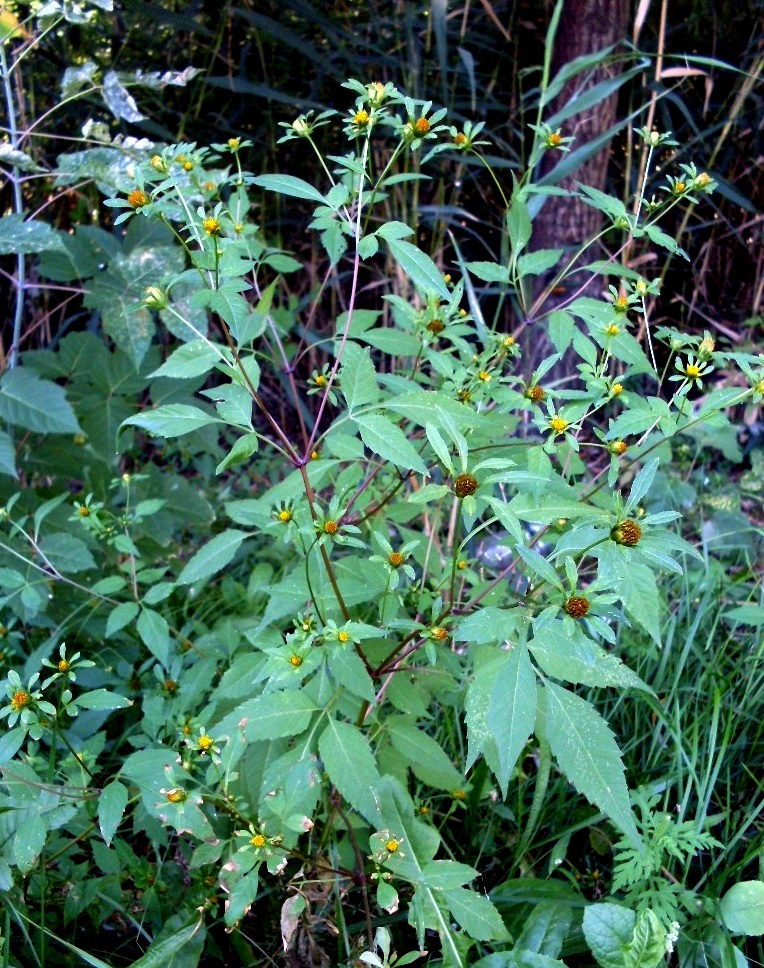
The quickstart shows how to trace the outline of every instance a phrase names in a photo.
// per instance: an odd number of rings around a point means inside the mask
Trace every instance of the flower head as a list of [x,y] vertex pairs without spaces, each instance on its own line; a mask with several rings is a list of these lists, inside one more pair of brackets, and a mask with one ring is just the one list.
[[462,499],[475,493],[478,487],[478,482],[474,475],[467,473],[460,473],[454,480],[454,492],[458,499]]
[[135,189],[128,194],[127,199],[128,203],[135,209],[141,208],[149,204],[150,198],[142,189]]
[[563,605],[563,609],[568,615],[577,620],[583,618],[588,614],[590,607],[589,600],[583,596],[575,595],[568,598]]
[[641,539],[642,535],[642,528],[637,522],[631,519],[627,519],[619,523],[611,530],[610,537],[617,544],[628,547],[633,547],[637,545]]
[[535,403],[543,401],[546,395],[544,388],[538,385],[532,385],[525,390],[525,397]]
[[564,433],[569,425],[568,421],[559,416],[555,416],[549,421],[549,425],[556,435],[559,434]]

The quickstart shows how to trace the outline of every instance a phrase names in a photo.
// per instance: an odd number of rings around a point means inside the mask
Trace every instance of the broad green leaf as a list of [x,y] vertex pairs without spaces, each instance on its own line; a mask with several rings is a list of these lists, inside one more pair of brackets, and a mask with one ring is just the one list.
[[117,780],[113,780],[102,790],[98,800],[98,820],[101,833],[106,844],[110,845],[122,820],[128,800],[128,791],[126,786]]
[[319,740],[319,753],[330,779],[344,799],[368,821],[373,824],[379,824],[379,803],[375,789],[381,780],[368,740],[356,727],[331,718]]
[[60,233],[53,229],[49,223],[41,220],[25,220],[22,214],[10,214],[0,218],[0,255],[5,256],[15,254],[35,254],[45,251],[60,250],[64,248]]
[[204,931],[203,922],[199,920],[186,926],[171,936],[160,940],[151,945],[145,954],[131,965],[131,968],[171,968],[173,956],[192,940],[200,931]]
[[192,557],[183,569],[177,580],[177,584],[189,584],[206,579],[216,574],[232,561],[236,553],[244,540],[249,537],[248,533],[235,529],[228,529],[210,540],[198,551]]
[[625,508],[627,516],[638,506],[640,502],[649,491],[655,477],[659,462],[659,458],[654,458],[642,467],[642,468],[634,479]]
[[218,463],[215,470],[218,475],[228,468],[242,463],[248,460],[259,448],[259,437],[257,433],[248,433],[237,439],[226,457]]
[[453,791],[461,787],[464,781],[462,775],[438,743],[431,737],[415,726],[393,719],[388,724],[387,731],[393,746],[407,762],[415,776],[422,782],[430,786],[447,791]]
[[348,341],[344,349],[340,373],[340,388],[350,411],[371,403],[376,403],[380,397],[380,391],[376,379],[376,372],[367,348],[362,348],[352,341]]
[[388,418],[378,413],[369,413],[353,417],[353,421],[358,426],[363,443],[375,454],[403,469],[411,469],[423,474],[427,474],[427,469],[422,459],[401,429]]
[[520,193],[516,193],[506,217],[512,253],[516,259],[526,246],[531,238],[532,226],[527,206]]
[[160,367],[150,374],[150,378],[165,377],[181,379],[190,379],[208,372],[221,358],[221,352],[205,340],[197,339],[184,344],[174,351]]
[[540,901],[532,909],[515,944],[516,949],[537,953],[552,959],[557,958],[567,937],[572,921],[572,911],[568,906],[550,901]]
[[271,692],[254,698],[236,708],[216,724],[215,730],[219,735],[233,734],[243,722],[246,739],[250,742],[257,740],[269,740],[297,736],[307,728],[316,709],[314,702],[302,691]]
[[140,609],[138,603],[132,601],[128,601],[116,606],[109,614],[106,625],[105,635],[108,640],[111,637],[134,620]]
[[632,815],[620,751],[608,726],[591,704],[569,691],[547,682],[543,690],[546,700],[546,713],[545,726],[550,747],[560,768],[577,790],[598,807],[616,824],[639,849],[644,849]]
[[14,445],[10,436],[4,431],[0,431],[0,473],[8,475],[14,478],[19,477],[15,465],[15,458],[16,454]]
[[662,639],[661,632],[660,611],[661,597],[659,593],[654,572],[644,563],[629,561],[627,568],[627,573],[619,588],[625,609],[630,618],[647,631],[655,643],[660,646]]
[[63,389],[55,383],[40,379],[32,369],[22,366],[5,372],[0,379],[0,418],[9,424],[38,433],[65,434],[75,434],[81,431],[73,410],[67,400]]
[[666,932],[654,912],[648,909],[636,914],[632,911],[619,905],[610,903],[599,903],[588,906],[584,913],[583,926],[584,935],[595,958],[601,968],[654,968],[665,963],[665,946]]
[[[392,221],[384,223],[377,229],[375,234],[386,240],[406,238],[414,234],[414,230],[409,226],[402,222],[398,221]],[[389,178],[386,183],[390,184]]]
[[433,450],[443,466],[451,475],[455,474],[449,449],[439,431],[434,425],[428,424],[425,429],[428,440]]
[[571,344],[575,329],[575,324],[573,318],[569,313],[559,310],[555,310],[549,314],[548,321],[548,329],[549,337],[557,353],[564,353]]
[[169,404],[129,417],[121,426],[136,426],[152,436],[170,438],[181,436],[214,423],[224,423],[219,418],[212,416],[196,407],[185,404]]
[[442,892],[451,913],[456,921],[471,938],[483,941],[509,941],[510,937],[498,911],[488,897],[464,888],[453,888]]
[[388,245],[391,253],[403,270],[423,293],[435,293],[446,301],[450,299],[450,293],[444,280],[443,275],[431,258],[414,245],[402,239],[388,239]]
[[224,917],[226,925],[232,928],[248,913],[258,893],[259,881],[259,863],[255,869],[241,878],[227,897]]
[[758,880],[740,882],[732,886],[721,899],[720,910],[724,924],[731,933],[752,936],[764,935],[764,881]]
[[509,267],[486,261],[466,262],[464,267],[473,275],[482,281],[489,282],[503,283],[505,284],[509,282]]
[[19,825],[13,837],[13,855],[16,864],[22,874],[27,874],[34,866],[44,846],[47,834],[47,827],[43,814],[36,817],[24,820]]
[[40,551],[55,569],[64,574],[73,574],[95,568],[96,563],[91,552],[83,540],[72,535],[61,532],[45,535],[39,542]]
[[421,874],[422,880],[435,890],[445,890],[461,887],[478,876],[478,871],[473,868],[461,863],[449,860],[432,860],[423,867]]
[[283,174],[260,175],[252,179],[252,183],[257,186],[276,193],[325,204],[325,199],[319,191],[307,182],[294,176]]
[[583,630],[577,627],[571,631],[567,623],[554,619],[545,623],[535,631],[533,639],[529,643],[531,653],[545,675],[571,683],[602,687],[634,688],[649,692],[651,691],[641,678],[620,660],[616,654],[607,651],[587,636]]
[[4,733],[0,739],[0,765],[4,764],[13,758],[26,740],[27,733],[25,727],[16,727]]
[[86,709],[104,711],[110,711],[118,709],[127,708],[133,705],[132,701],[118,694],[105,689],[95,689],[78,695],[73,702],[76,706]]
[[487,715],[487,726],[491,732],[498,751],[499,772],[496,778],[505,797],[513,769],[534,728],[537,702],[536,679],[525,644],[519,641],[496,672]]
[[167,621],[160,613],[148,608],[142,608],[136,624],[138,632],[142,640],[149,650],[166,669],[169,665],[169,654],[170,646],[169,627]]
[[563,249],[543,249],[520,256],[517,262],[518,271],[522,277],[529,275],[538,275],[547,271],[556,265],[563,253]]

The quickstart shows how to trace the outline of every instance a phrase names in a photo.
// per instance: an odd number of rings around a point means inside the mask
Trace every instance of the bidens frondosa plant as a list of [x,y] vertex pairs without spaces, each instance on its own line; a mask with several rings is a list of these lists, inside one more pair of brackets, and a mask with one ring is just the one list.
[[[682,254],[659,226],[661,213],[713,189],[711,178],[685,167],[657,201],[626,204],[581,185],[581,197],[603,213],[603,259],[586,267],[585,252],[531,251],[530,197],[551,193],[533,181],[544,151],[568,149],[560,133],[536,125],[528,170],[511,185],[501,185],[484,154],[481,124],[447,127],[444,111],[400,94],[392,84],[347,82],[354,99],[344,114],[303,115],[284,125],[284,138],[317,159],[316,181],[290,173],[254,176],[241,167],[246,143],[236,138],[208,149],[185,143],[149,150],[111,205],[119,223],[145,220],[169,231],[184,255],[181,268],[149,281],[143,306],[180,341],[153,372],[153,403],[121,424],[128,444],[136,431],[164,441],[162,459],[182,461],[194,449],[229,482],[224,523],[181,560],[153,564],[147,579],[131,532],[161,510],[164,501],[141,494],[141,475],[115,482],[112,508],[86,497],[71,515],[92,541],[119,554],[119,581],[99,587],[95,603],[110,638],[141,651],[126,681],[142,710],[130,756],[106,783],[109,839],[128,814],[172,834],[203,917],[222,912],[229,930],[244,924],[260,890],[290,886],[283,922],[295,925],[312,901],[308,880],[355,908],[366,930],[366,964],[388,964],[389,936],[373,932],[376,920],[404,910],[418,950],[439,947],[444,965],[461,965],[511,941],[500,912],[485,892],[503,877],[479,882],[481,859],[465,857],[460,834],[465,818],[493,809],[520,782],[525,750],[532,747],[535,793],[522,822],[500,813],[519,864],[537,826],[553,762],[638,858],[647,848],[633,815],[619,748],[606,722],[576,686],[630,690],[629,703],[650,689],[619,658],[619,631],[629,623],[659,644],[661,596],[655,577],[696,552],[678,534],[674,512],[650,510],[650,491],[669,439],[748,401],[762,384],[762,361],[725,354],[682,334],[650,331],[650,299],[657,285],[618,261],[635,239]],[[485,168],[507,201],[502,261],[464,261],[455,247],[439,265],[416,243],[415,227],[395,217],[397,196],[430,159],[451,154]],[[311,291],[294,288],[301,261],[266,242],[252,214],[284,195],[319,237],[326,261]],[[9,681],[7,715],[35,741],[61,730],[76,700],[42,698],[64,684]],[[745,366],[748,386],[704,394],[703,379],[718,364]],[[512,333],[486,325],[480,302],[496,293],[512,298]],[[555,355],[526,365],[523,333],[546,327]],[[577,380],[560,383],[552,373],[562,358],[573,358]],[[656,916],[650,924],[660,950],[673,928]],[[322,151],[333,123],[345,145],[337,154]],[[549,294],[572,275],[570,293],[549,310]],[[644,131],[645,151],[651,155],[663,138]],[[24,517],[5,525],[30,534]],[[671,919],[691,916],[674,905]],[[345,934],[348,960],[356,941]]]

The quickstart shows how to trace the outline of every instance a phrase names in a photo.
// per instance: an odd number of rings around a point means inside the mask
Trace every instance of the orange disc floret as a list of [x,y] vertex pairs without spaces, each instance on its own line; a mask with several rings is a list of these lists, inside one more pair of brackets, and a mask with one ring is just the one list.
[[176,680],[170,679],[166,679],[163,684],[164,691],[169,695],[175,695],[178,690],[178,684]]
[[19,712],[30,704],[31,700],[31,695],[27,692],[23,690],[19,690],[14,693],[10,702],[11,707],[14,712]]
[[562,142],[562,137],[559,131],[557,132],[549,133],[545,143],[548,148],[556,148],[560,146]]
[[624,313],[628,308],[628,297],[624,296],[618,296],[614,301],[613,306],[616,312]]
[[331,535],[336,534],[338,530],[338,523],[332,520],[329,520],[324,523],[323,528],[324,532]]
[[399,552],[392,552],[388,557],[388,561],[391,566],[395,568],[399,567],[403,563],[404,559],[403,555]]
[[622,456],[627,450],[627,444],[622,440],[618,440],[612,442],[609,446],[610,453],[616,456]]
[[612,540],[617,544],[629,547],[633,547],[637,545],[641,539],[642,535],[642,529],[640,525],[632,519],[628,519],[614,526],[610,534]]
[[448,638],[448,631],[443,627],[438,626],[431,629],[431,634],[432,638],[436,641],[443,642]]
[[454,144],[458,147],[465,147],[468,143],[468,139],[466,135],[462,132],[458,132],[454,138]]
[[425,117],[421,117],[415,121],[413,126],[415,134],[420,137],[427,134],[430,129],[430,122]]
[[303,664],[303,658],[297,655],[290,656],[289,662],[293,667],[298,668]]
[[475,493],[478,487],[478,482],[474,475],[467,473],[458,474],[454,481],[454,493],[460,500]]
[[90,509],[84,505],[79,507],[78,514],[82,517],[88,517],[90,514]]
[[70,669],[70,663],[65,659],[61,659],[57,664],[57,668],[60,673],[67,673]]
[[680,195],[686,192],[687,186],[685,182],[681,181],[674,182],[673,190],[675,194]]
[[439,334],[444,330],[445,326],[441,319],[434,319],[426,327],[428,331],[435,335]]
[[146,206],[150,200],[148,195],[143,191],[139,189],[135,189],[128,194],[127,199],[128,203],[133,207],[137,209]]
[[538,385],[534,385],[527,388],[525,392],[525,397],[535,403],[543,401],[546,395],[544,388]]
[[588,614],[590,606],[589,600],[582,596],[572,596],[564,602],[563,610],[574,619],[579,619],[583,618]]

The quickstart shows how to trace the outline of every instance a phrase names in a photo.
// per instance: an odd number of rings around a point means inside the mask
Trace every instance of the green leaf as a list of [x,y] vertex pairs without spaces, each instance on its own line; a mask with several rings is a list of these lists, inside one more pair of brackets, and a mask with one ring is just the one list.
[[598,964],[603,968],[653,968],[665,962],[665,932],[655,914],[649,909],[638,914],[619,905],[605,902],[589,905],[584,912],[583,925],[584,936]]
[[142,608],[137,621],[137,630],[142,640],[149,650],[166,669],[169,665],[169,654],[170,644],[168,623],[162,615],[152,609]]
[[242,542],[251,535],[247,533],[236,529],[229,529],[209,540],[200,550],[196,552],[186,565],[177,579],[177,584],[189,584],[206,579],[216,574],[232,561]]
[[341,721],[331,719],[319,740],[319,753],[330,779],[344,799],[368,821],[373,824],[378,824],[380,819],[378,798],[375,792],[380,780],[375,760],[367,739],[357,728]]
[[619,588],[627,615],[646,630],[656,644],[660,646],[662,639],[661,635],[660,608],[661,598],[653,571],[645,564],[630,561],[627,567],[627,573]]
[[128,788],[117,780],[113,780],[102,790],[98,800],[98,821],[102,836],[106,844],[110,845],[115,835],[124,814],[128,799]]
[[252,455],[258,451],[259,445],[259,437],[257,433],[248,433],[236,440],[229,453],[216,467],[216,474],[219,474],[228,468],[242,463],[249,459]]
[[473,275],[479,279],[486,282],[493,282],[505,284],[509,282],[509,267],[486,261],[466,262],[464,267]]
[[520,256],[517,262],[518,271],[521,277],[529,275],[539,275],[547,271],[556,265],[563,253],[564,249],[543,249]]
[[130,601],[122,603],[114,608],[110,613],[107,619],[105,636],[108,640],[119,631],[133,621],[139,612],[139,605],[135,602]]
[[73,701],[76,706],[86,709],[104,711],[111,711],[119,709],[127,708],[133,705],[132,701],[118,694],[105,689],[96,689],[81,694]]
[[388,723],[387,731],[393,746],[406,761],[414,774],[420,781],[430,786],[447,791],[454,791],[463,785],[463,776],[456,768],[446,753],[434,739],[415,726],[392,718]]
[[627,515],[635,509],[643,498],[649,491],[654,479],[659,463],[659,458],[654,458],[643,466],[633,481],[629,496],[625,506],[625,512]]
[[84,541],[70,534],[60,532],[46,535],[40,540],[39,546],[41,552],[56,570],[63,574],[76,573],[95,568],[96,564],[92,554]]
[[557,353],[564,353],[571,344],[575,329],[575,324],[573,318],[569,313],[559,310],[555,310],[549,314],[548,321],[548,327],[549,337]]
[[0,431],[0,473],[9,475],[14,478],[18,478],[18,475],[15,464],[15,447],[11,438],[5,431]]
[[131,968],[171,968],[172,963],[170,959],[193,939],[199,932],[204,930],[203,922],[199,920],[184,927],[171,936],[154,942],[143,956],[131,964]]
[[583,630],[577,627],[571,630],[565,622],[553,619],[534,630],[534,637],[529,644],[531,652],[544,674],[566,682],[601,687],[633,688],[651,692],[648,686],[612,652],[608,652],[587,636]]
[[350,411],[367,404],[376,403],[380,397],[380,392],[376,378],[376,372],[367,348],[363,348],[348,340],[343,353],[342,362],[340,373],[340,388]]
[[150,374],[150,378],[164,377],[182,379],[190,379],[208,372],[220,359],[221,352],[204,340],[198,339],[189,342],[176,349],[161,366]]
[[740,882],[732,886],[720,901],[720,912],[725,926],[732,934],[744,934],[750,936],[764,935],[764,881],[758,880]]
[[187,404],[167,404],[126,419],[121,426],[136,426],[143,430],[151,436],[169,438],[181,436],[199,429],[210,424],[223,422],[219,418],[212,416],[198,408]]
[[316,709],[315,703],[302,691],[281,691],[258,696],[240,705],[216,724],[215,731],[221,734],[232,734],[239,728],[239,724],[243,721],[246,739],[250,742],[257,740],[268,740],[297,736],[307,728]]
[[239,880],[227,897],[224,917],[226,925],[233,927],[248,913],[258,893],[259,881],[259,863],[254,869]]
[[43,814],[20,822],[13,838],[13,855],[20,872],[25,875],[33,868],[44,846],[47,834],[47,827]]
[[441,272],[431,258],[414,245],[402,239],[391,239],[387,241],[391,253],[403,270],[424,294],[435,293],[445,300],[450,300],[450,294]]
[[360,435],[365,445],[375,454],[403,469],[412,469],[425,475],[428,471],[422,459],[401,429],[389,419],[377,413],[369,413],[353,417],[353,422],[359,427]]
[[457,888],[466,884],[478,876],[478,871],[473,868],[461,863],[449,860],[433,860],[423,866],[421,874],[422,880],[430,887],[435,890],[445,890]]
[[510,243],[513,256],[517,258],[530,240],[532,232],[532,226],[527,206],[520,194],[516,193],[513,198],[511,206],[507,214],[507,225],[510,239]]
[[34,432],[57,434],[75,434],[81,431],[73,410],[67,400],[63,389],[53,382],[41,379],[28,367],[18,367],[6,371],[0,378],[0,418],[6,422]]
[[19,726],[4,733],[0,739],[0,765],[4,764],[13,758],[23,744],[28,733],[24,727]]
[[30,219],[25,221],[23,214],[12,214],[0,218],[0,255],[25,254],[34,254],[45,251],[58,250],[63,250],[64,246],[60,234],[47,222]]
[[543,689],[546,699],[546,731],[551,750],[560,768],[577,790],[598,807],[621,829],[638,849],[642,850],[643,846],[632,815],[621,756],[613,735],[606,723],[592,705],[569,691],[547,682]]
[[252,181],[254,185],[276,193],[292,197],[314,201],[322,204],[326,201],[321,193],[314,187],[305,181],[294,176],[282,174],[273,174],[255,177]]
[[510,941],[510,936],[499,913],[488,897],[464,888],[455,888],[443,891],[443,895],[454,918],[467,934],[476,940],[487,941],[491,940],[502,941]]
[[537,702],[536,679],[525,644],[519,641],[496,672],[487,715],[487,724],[498,750],[499,771],[496,778],[505,797],[513,769],[534,728]]

